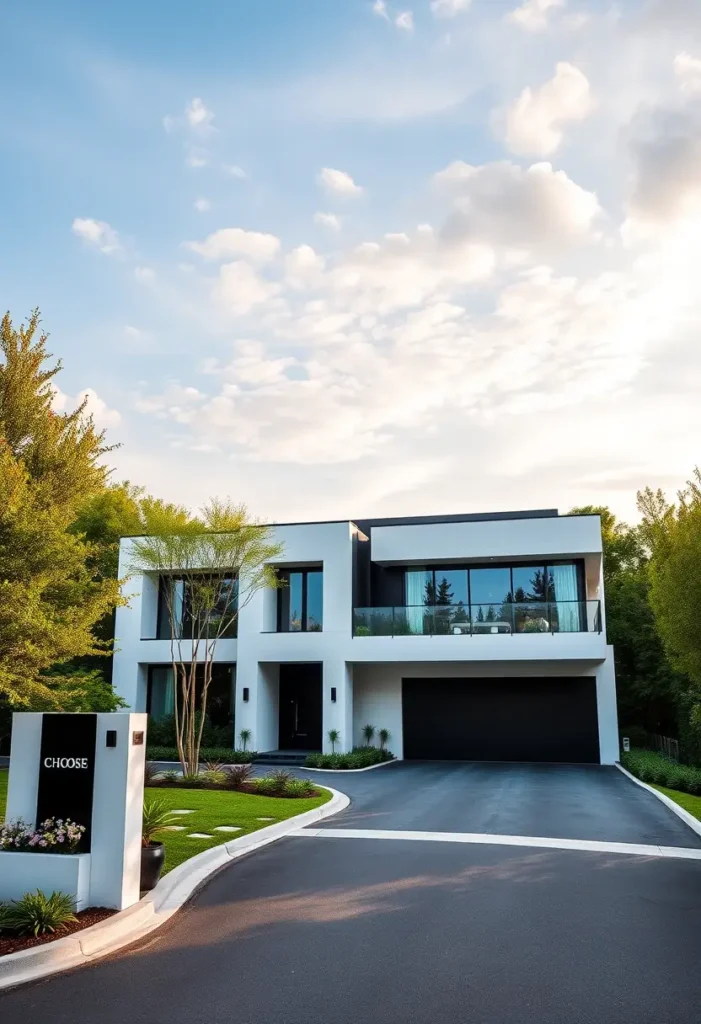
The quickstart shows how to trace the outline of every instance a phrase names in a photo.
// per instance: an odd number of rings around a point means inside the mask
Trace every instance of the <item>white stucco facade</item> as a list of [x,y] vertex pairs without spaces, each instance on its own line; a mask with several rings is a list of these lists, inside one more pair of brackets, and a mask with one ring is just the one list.
[[[329,729],[339,730],[338,750],[360,744],[365,723],[390,730],[390,747],[399,758],[405,755],[401,681],[412,678],[503,679],[590,678],[595,691],[600,762],[612,763],[618,758],[618,734],[612,649],[606,645],[600,521],[596,516],[559,517],[555,514],[524,514],[519,518],[464,518],[460,521],[375,521],[363,530],[352,521],[274,526],[274,541],[284,547],[276,567],[292,571],[323,570],[323,628],[314,632],[279,632],[278,590],[260,591],[239,613],[237,640],[219,640],[214,660],[235,666],[235,730],[250,729],[252,747],[262,752],[280,749],[280,678],[288,665],[321,665],[321,733],[324,750],[330,750]],[[568,560],[576,560],[580,582],[580,627],[573,631],[519,632],[489,632],[489,625],[437,635],[354,635],[354,609],[362,606],[378,612],[384,603],[375,575],[390,572],[396,588],[406,568],[501,566]],[[142,575],[124,585],[130,604],[117,610],[113,685],[135,711],[146,711],[149,666],[170,664],[170,641],[157,637],[158,579]],[[128,571],[130,540],[122,542],[121,573]]]

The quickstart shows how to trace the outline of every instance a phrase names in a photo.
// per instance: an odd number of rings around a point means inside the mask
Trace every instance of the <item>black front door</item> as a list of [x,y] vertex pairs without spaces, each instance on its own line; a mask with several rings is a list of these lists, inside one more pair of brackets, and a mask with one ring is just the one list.
[[284,750],[296,750],[319,751],[322,745],[322,665],[318,663],[280,664],[279,702],[279,749]]

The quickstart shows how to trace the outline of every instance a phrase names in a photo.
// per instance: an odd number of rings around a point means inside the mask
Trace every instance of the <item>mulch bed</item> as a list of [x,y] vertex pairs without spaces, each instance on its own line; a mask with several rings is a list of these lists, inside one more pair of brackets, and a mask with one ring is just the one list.
[[117,911],[113,909],[101,908],[89,908],[76,914],[78,920],[53,933],[37,937],[31,936],[13,936],[0,934],[0,956],[11,954],[60,939],[98,923],[114,915]]

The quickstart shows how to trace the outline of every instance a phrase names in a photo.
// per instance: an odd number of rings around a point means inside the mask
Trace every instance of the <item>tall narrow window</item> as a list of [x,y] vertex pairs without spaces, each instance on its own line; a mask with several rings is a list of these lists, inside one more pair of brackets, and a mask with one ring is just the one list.
[[300,570],[281,570],[280,576],[285,585],[278,592],[278,632],[301,632],[312,631],[317,632],[323,630],[323,571],[319,569],[302,569]]

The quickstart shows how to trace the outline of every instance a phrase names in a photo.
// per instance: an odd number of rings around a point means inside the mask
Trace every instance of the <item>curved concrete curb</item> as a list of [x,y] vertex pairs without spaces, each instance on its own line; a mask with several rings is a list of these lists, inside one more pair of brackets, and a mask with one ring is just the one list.
[[674,801],[665,795],[636,777],[627,770],[617,761],[615,766],[629,779],[637,785],[651,793],[668,807],[692,829],[697,834],[701,837],[701,822]]
[[346,808],[351,801],[347,795],[326,786],[333,796],[326,804],[207,850],[181,864],[162,879],[154,890],[134,905],[104,921],[66,938],[0,958],[0,991],[32,981],[91,962],[138,940],[165,923],[210,876],[237,858],[269,844],[292,832],[337,813]]

